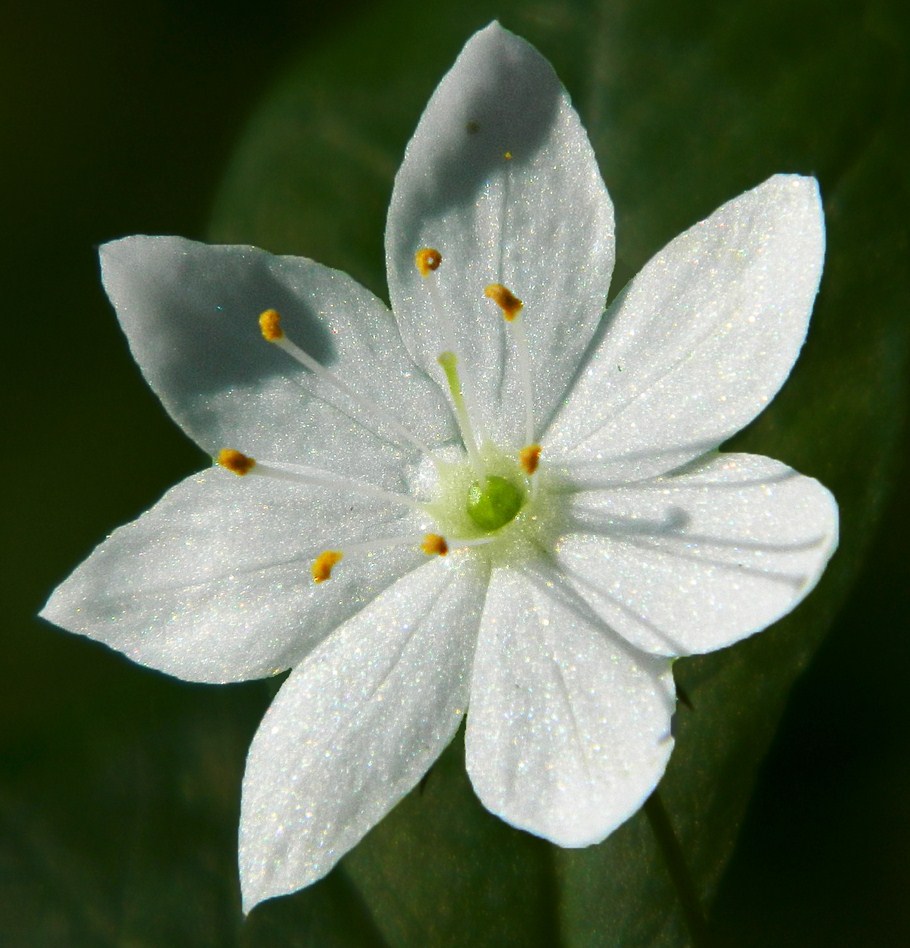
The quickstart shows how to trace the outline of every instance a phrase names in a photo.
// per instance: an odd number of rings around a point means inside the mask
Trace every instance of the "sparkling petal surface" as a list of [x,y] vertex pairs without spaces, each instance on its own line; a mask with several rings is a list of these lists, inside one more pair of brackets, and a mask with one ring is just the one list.
[[584,601],[546,569],[533,574],[501,569],[493,574],[483,614],[473,673],[466,742],[468,770],[475,790],[486,807],[514,825],[570,848],[600,841],[641,806],[662,775],[671,750],[670,721],[675,699],[669,661],[637,651],[605,628]]
[[250,749],[244,781],[240,837],[240,870],[245,911],[267,898],[295,890],[320,878],[412,788],[455,734],[467,705],[470,664],[483,598],[484,573],[468,557],[437,558],[403,578],[376,601],[345,624],[291,674],[265,716]]
[[606,331],[544,442],[549,456],[569,463],[574,481],[602,482],[639,479],[672,470],[714,448],[754,418],[769,402],[788,375],[802,345],[820,278],[824,249],[824,224],[816,180],[781,174],[722,206],[713,215],[682,234],[654,257],[611,306]]
[[390,487],[400,481],[401,467],[415,453],[395,433],[331,386],[319,381],[284,352],[262,339],[257,318],[266,308],[278,309],[287,335],[335,373],[397,417],[403,404],[409,405],[407,425],[427,442],[450,439],[449,415],[438,389],[409,359],[387,307],[348,276],[300,257],[276,257],[252,247],[210,246],[178,238],[136,236],[102,246],[102,279],[136,359],[149,383],[180,426],[210,455],[227,445],[268,459],[343,469],[348,476],[361,475]]
[[416,532],[414,518],[400,507],[315,488],[292,485],[249,475],[242,480],[222,469],[212,469],[176,485],[147,514],[114,532],[54,593],[41,615],[48,620],[107,644],[139,662],[188,680],[223,682],[268,676],[296,664],[325,636],[407,571],[427,560],[416,547],[385,550],[378,554],[350,554],[327,583],[315,585],[310,570],[312,559],[324,548]]
[[[522,440],[523,398],[511,337],[495,304],[483,296],[487,284],[504,283],[525,303],[522,315],[529,336],[535,416],[540,427],[552,415],[602,314],[614,260],[612,207],[585,132],[550,64],[523,40],[493,24],[472,37],[434,94],[411,140],[395,183],[385,234],[390,298],[404,338],[420,364],[440,380],[436,357],[452,345],[428,287],[434,281],[486,431],[504,448]],[[443,254],[442,266],[425,280],[414,267],[414,253],[422,247],[434,247]]]
[[[427,106],[395,182],[385,239],[394,314],[349,277],[302,258],[276,257],[252,247],[211,247],[174,237],[130,237],[101,248],[102,277],[138,364],[174,419],[209,453],[232,447],[265,462],[299,464],[433,502],[440,519],[336,485],[316,487],[211,469],[176,486],[149,513],[114,533],[51,597],[43,617],[180,678],[211,682],[242,680],[293,668],[253,739],[244,780],[240,833],[240,868],[244,910],[322,878],[416,783],[452,738],[468,705],[467,768],[482,803],[508,822],[566,847],[597,844],[632,814],[658,784],[669,757],[675,695],[669,657],[718,649],[767,625],[794,607],[814,586],[837,543],[837,506],[823,486],[766,457],[715,454],[718,445],[759,413],[785,380],[804,340],[824,255],[824,224],[815,180],[781,175],[728,203],[659,252],[600,320],[614,262],[613,211],[586,134],[551,66],[528,44],[494,23],[471,38]],[[466,507],[472,481],[402,436],[401,424],[451,463],[460,450],[438,355],[456,351],[469,410],[497,464],[525,445],[525,382],[543,450],[539,475],[518,517],[485,487],[470,517]],[[258,315],[277,308],[287,335],[378,410],[316,377],[260,336]],[[530,372],[523,376],[515,336],[484,289],[501,283],[522,300]],[[321,551],[345,552],[329,583],[314,584],[309,566]],[[415,266],[416,250],[439,249],[443,265],[424,279]],[[427,559],[422,536],[468,519],[467,536],[427,537],[428,548],[449,553]],[[406,544],[357,551],[351,545],[406,537]]]
[[557,544],[557,561],[561,570],[608,625],[640,648],[666,655],[683,655],[719,649],[764,628],[794,608],[813,589],[837,544],[838,516],[834,499],[821,484],[772,459],[749,455],[721,454],[692,466],[683,473],[632,484],[619,489],[579,493],[573,499],[569,514],[578,527]]

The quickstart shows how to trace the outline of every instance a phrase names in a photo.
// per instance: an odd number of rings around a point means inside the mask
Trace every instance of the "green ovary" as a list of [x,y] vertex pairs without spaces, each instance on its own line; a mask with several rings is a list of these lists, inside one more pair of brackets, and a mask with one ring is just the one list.
[[495,475],[486,476],[485,482],[474,481],[468,489],[466,511],[472,522],[481,529],[488,532],[498,530],[513,520],[525,503],[525,493],[508,479]]

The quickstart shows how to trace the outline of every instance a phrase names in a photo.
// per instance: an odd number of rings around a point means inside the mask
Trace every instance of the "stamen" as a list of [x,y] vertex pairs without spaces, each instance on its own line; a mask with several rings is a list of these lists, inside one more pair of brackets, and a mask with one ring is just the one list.
[[[434,248],[423,248],[415,253],[415,266],[425,279],[434,317],[440,330],[445,351],[454,355],[457,349],[453,325],[450,318],[449,311],[440,295],[438,280],[434,274],[441,264],[443,255]],[[472,415],[477,419],[479,415],[476,406],[471,398],[470,386],[459,383],[460,398],[464,407],[462,413],[465,419]],[[477,443],[482,443],[485,439],[476,440],[472,437],[470,447],[466,440],[465,444],[473,463],[480,460],[476,450]],[[456,417],[464,439],[464,425],[456,407]],[[470,381],[466,372],[465,379]]]
[[422,248],[415,253],[415,265],[421,275],[425,278],[434,316],[442,332],[445,347],[450,350],[455,350],[455,342],[453,328],[449,319],[448,312],[440,296],[438,281],[433,275],[442,263],[442,254],[434,248]]
[[319,555],[313,562],[311,569],[314,582],[318,584],[330,579],[333,567],[339,563],[343,558],[343,553],[336,550],[326,550]]
[[256,461],[252,458],[245,455],[234,449],[222,449],[217,456],[217,463],[238,476],[243,476],[251,472],[256,465]]
[[299,484],[310,485],[338,491],[348,492],[405,506],[423,513],[426,511],[425,505],[411,497],[346,478],[342,478],[320,469],[297,465],[257,461],[233,449],[222,449],[217,458],[217,462],[238,475],[251,473],[257,475]]
[[485,289],[484,293],[486,297],[494,301],[500,308],[506,321],[511,322],[518,316],[523,306],[523,302],[506,287],[498,283],[488,285]]
[[450,541],[438,534],[429,533],[422,536],[412,535],[388,538],[354,544],[345,545],[344,550],[331,549],[323,551],[313,562],[311,568],[313,578],[316,583],[321,583],[330,578],[333,568],[348,554],[366,552],[410,546],[417,547],[428,556],[445,556],[452,550],[483,545],[493,541],[490,537]]
[[421,548],[426,555],[436,555],[443,556],[447,555],[449,548],[447,542],[444,537],[438,534],[428,533],[424,538]]
[[534,475],[538,467],[542,450],[541,444],[531,444],[519,450],[519,463],[521,467],[528,476]]
[[533,411],[533,397],[529,347],[523,319],[519,318],[524,303],[510,290],[502,284],[489,284],[485,289],[485,296],[494,301],[500,308],[504,318],[510,328],[514,339],[525,409],[525,440],[530,443],[535,437]]
[[452,551],[465,548],[477,547],[494,543],[495,537],[489,536],[485,536],[468,539],[454,540],[448,540],[449,551]]
[[259,316],[259,323],[263,338],[279,347],[323,381],[333,386],[344,393],[368,412],[383,422],[397,433],[401,439],[412,445],[436,462],[435,455],[427,445],[415,436],[382,407],[354,390],[289,339],[285,334],[281,326],[281,317],[276,309],[268,309]]
[[473,468],[478,477],[483,477],[486,472],[481,458],[478,449],[464,397],[462,386],[457,367],[457,358],[454,352],[448,351],[441,353],[437,360],[445,373],[452,400],[456,418],[464,444]]
[[269,309],[260,314],[259,323],[262,334],[266,341],[272,342],[276,342],[284,338],[284,333],[281,327],[281,317],[277,310],[273,309]]
[[422,276],[427,277],[429,273],[436,270],[442,262],[442,257],[439,251],[433,248],[422,248],[415,253],[415,264]]

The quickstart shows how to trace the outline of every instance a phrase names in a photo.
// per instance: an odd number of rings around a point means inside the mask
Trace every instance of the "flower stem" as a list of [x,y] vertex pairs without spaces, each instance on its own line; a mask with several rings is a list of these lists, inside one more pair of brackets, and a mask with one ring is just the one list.
[[682,849],[658,790],[655,790],[644,804],[644,809],[661,852],[680,904],[689,933],[694,948],[714,948],[715,943],[709,933],[700,902],[687,866]]

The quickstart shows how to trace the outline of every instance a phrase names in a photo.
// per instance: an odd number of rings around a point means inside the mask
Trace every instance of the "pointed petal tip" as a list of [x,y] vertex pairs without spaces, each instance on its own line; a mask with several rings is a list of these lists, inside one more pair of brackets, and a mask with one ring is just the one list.
[[656,789],[663,777],[675,744],[674,739],[669,734],[661,744],[662,757],[646,783],[633,798],[625,800],[621,805],[605,809],[600,802],[591,805],[595,801],[577,801],[578,805],[570,812],[549,814],[546,825],[538,818],[523,819],[510,812],[509,806],[500,806],[493,802],[475,782],[470,770],[468,774],[475,792],[487,810],[513,827],[536,836],[564,849],[582,849],[602,843],[636,814]]
[[253,844],[248,840],[245,846],[242,831],[239,854],[239,875],[241,894],[241,907],[244,917],[248,916],[258,905],[276,898],[291,895],[319,882],[331,872],[344,853],[340,853],[313,871],[298,874],[282,872],[280,862],[258,862],[256,853],[249,852]]
[[824,219],[823,204],[818,180],[814,176],[795,173],[779,173],[770,177],[759,187],[773,192],[773,199],[794,208],[801,208],[810,216],[817,220],[824,232]]
[[52,593],[42,608],[37,613],[37,618],[54,625],[60,625],[53,616],[53,611],[52,604],[55,593]]
[[262,893],[248,892],[241,885],[241,909],[245,920],[255,908],[259,905],[273,897],[290,893]]
[[599,807],[595,812],[593,821],[586,827],[584,833],[580,829],[571,834],[566,834],[565,838],[550,837],[549,841],[565,849],[581,849],[601,844],[640,811],[650,797],[657,789],[664,775],[675,745],[674,739],[668,735],[662,746],[664,752],[662,761],[659,765],[659,769],[652,774],[653,779],[641,788],[640,794],[633,800],[628,802],[625,808],[620,812],[614,812],[609,822],[604,821]]
[[72,591],[74,587],[73,577],[78,572],[78,568],[58,584],[50,594],[46,601],[37,614],[38,618],[60,629],[82,635],[86,634],[78,619],[78,606],[79,598],[78,587],[75,598]]
[[115,239],[100,244],[98,248],[98,254],[101,271],[102,281],[104,281],[107,274],[115,267],[120,256],[126,244],[133,240],[132,236]]
[[247,881],[241,872],[241,907],[244,918],[247,918],[256,907],[271,898],[289,893],[261,891],[258,886],[254,887]]
[[244,918],[248,917],[259,905],[274,899],[295,894],[325,878],[337,863],[333,862],[329,868],[317,875],[300,880],[290,885],[277,884],[275,880],[262,875],[256,880],[250,880],[241,867],[240,876],[241,900],[241,908]]
[[469,38],[462,49],[462,56],[468,49],[477,45],[484,46],[489,53],[495,51],[500,54],[504,54],[510,48],[516,51],[531,51],[542,60],[546,61],[540,52],[530,43],[519,35],[502,26],[499,21],[494,19],[486,26],[480,29]]
[[111,240],[99,245],[98,250],[102,284],[110,298],[112,286],[124,281],[131,285],[130,279],[143,262],[148,260],[150,250],[157,243],[161,247],[165,242],[178,240],[182,238],[168,237],[160,237],[137,234]]
[[99,256],[103,264],[108,261],[114,261],[125,251],[129,250],[139,242],[153,241],[156,238],[146,235],[136,234],[113,239],[105,242],[99,245],[98,250]]
[[470,43],[474,38],[482,36],[504,36],[502,35],[515,36],[511,32],[505,29],[498,20],[494,19],[489,22],[485,27],[483,27],[470,37],[468,41]]

